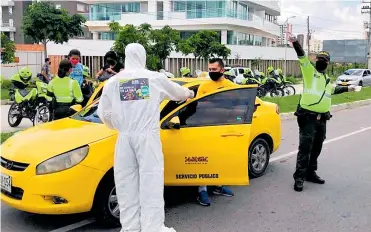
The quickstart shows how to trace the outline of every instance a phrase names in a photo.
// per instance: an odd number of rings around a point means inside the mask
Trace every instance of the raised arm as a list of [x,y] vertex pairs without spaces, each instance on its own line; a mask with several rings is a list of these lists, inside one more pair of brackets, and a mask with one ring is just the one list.
[[181,101],[185,100],[189,98],[193,98],[194,97],[194,93],[193,91],[181,86],[178,84],[168,79],[165,75],[161,75],[157,80],[162,88],[162,94],[163,94],[162,98],[165,99],[176,101]]

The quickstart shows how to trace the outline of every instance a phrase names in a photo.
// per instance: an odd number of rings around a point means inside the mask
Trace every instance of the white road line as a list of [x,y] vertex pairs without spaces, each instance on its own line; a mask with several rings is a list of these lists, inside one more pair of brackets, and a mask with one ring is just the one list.
[[[68,225],[64,227],[50,231],[51,232],[67,232],[93,223],[96,221],[93,219],[88,219],[72,224]],[[323,143],[326,144],[331,143],[337,141],[366,131],[371,130],[371,126],[370,126],[344,135],[327,140]],[[289,157],[297,154],[298,150],[297,150],[290,152],[270,159],[270,162],[273,162]]]
[[68,225],[64,227],[59,228],[51,231],[49,232],[66,232],[79,228],[83,227],[90,224],[94,223],[96,221],[93,219],[86,219],[88,220],[84,220],[73,224]]
[[[362,129],[346,134],[341,136],[330,139],[325,141],[324,144],[332,143],[333,142],[349,137],[366,131],[371,130],[371,125],[370,127],[366,127]],[[274,162],[291,156],[296,155],[298,152],[298,150],[296,150],[285,154],[274,157],[270,159],[270,162]]]

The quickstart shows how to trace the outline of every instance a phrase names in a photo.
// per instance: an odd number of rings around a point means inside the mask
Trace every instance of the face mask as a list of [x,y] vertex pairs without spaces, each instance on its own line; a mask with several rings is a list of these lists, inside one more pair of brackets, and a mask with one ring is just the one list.
[[317,60],[315,64],[317,71],[325,71],[325,70],[327,67],[327,62],[324,60],[320,60],[322,59],[318,60]]
[[70,62],[73,64],[71,65],[76,65],[80,62],[79,61],[78,59],[70,59]]
[[212,80],[215,81],[219,80],[223,75],[223,73],[219,72],[209,72],[209,75]]

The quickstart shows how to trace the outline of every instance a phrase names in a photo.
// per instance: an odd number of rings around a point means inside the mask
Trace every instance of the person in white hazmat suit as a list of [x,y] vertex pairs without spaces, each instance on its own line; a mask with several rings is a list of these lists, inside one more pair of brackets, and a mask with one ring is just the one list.
[[109,79],[105,85],[98,107],[98,115],[107,127],[120,131],[116,144],[114,164],[114,173],[117,197],[120,209],[120,220],[122,227],[121,232],[175,232],[174,228],[168,228],[164,226],[165,215],[163,194],[164,184],[164,162],[160,137],[160,103],[167,98],[174,101],[182,101],[194,97],[194,92],[171,81],[163,74],[145,69],[146,59],[146,52],[142,44],[128,44],[125,50],[125,69]]

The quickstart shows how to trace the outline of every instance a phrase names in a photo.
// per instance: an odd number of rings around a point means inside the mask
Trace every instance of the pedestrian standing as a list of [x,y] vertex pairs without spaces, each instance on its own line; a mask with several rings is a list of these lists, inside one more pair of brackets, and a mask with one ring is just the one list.
[[110,128],[118,130],[119,134],[116,142],[114,164],[114,174],[117,197],[120,209],[120,220],[122,227],[121,231],[140,232],[175,232],[174,229],[165,227],[164,222],[165,217],[163,193],[164,185],[164,161],[163,157],[159,123],[160,117],[160,103],[164,100],[183,101],[194,96],[194,92],[171,81],[163,74],[145,69],[146,61],[146,52],[143,46],[139,44],[129,44],[125,50],[125,69],[109,79],[106,83],[98,107],[98,114],[102,121]]
[[295,115],[296,115],[299,128],[299,150],[297,155],[296,170],[293,176],[295,181],[294,186],[294,190],[299,192],[303,190],[304,180],[322,185],[326,182],[316,174],[317,168],[317,161],[322,149],[323,143],[326,137],[326,122],[332,117],[329,111],[331,107],[331,95],[351,91],[355,91],[355,86],[345,87],[336,86],[334,89],[331,82],[330,84],[330,79],[325,72],[330,60],[330,54],[325,51],[318,52],[314,68],[301,46],[295,37],[290,37],[290,43],[291,41],[298,56],[303,79],[304,88]]

